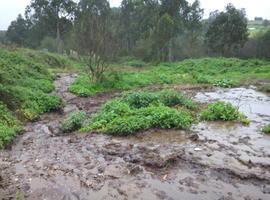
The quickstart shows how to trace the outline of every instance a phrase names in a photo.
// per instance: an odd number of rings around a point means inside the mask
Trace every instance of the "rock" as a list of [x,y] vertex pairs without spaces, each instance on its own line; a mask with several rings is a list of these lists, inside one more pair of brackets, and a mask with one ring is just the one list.
[[193,141],[197,141],[199,138],[198,134],[194,133],[190,135],[189,138],[189,139]]
[[264,185],[262,189],[262,192],[265,194],[270,194],[270,186]]
[[198,147],[194,148],[194,151],[202,151],[202,149]]

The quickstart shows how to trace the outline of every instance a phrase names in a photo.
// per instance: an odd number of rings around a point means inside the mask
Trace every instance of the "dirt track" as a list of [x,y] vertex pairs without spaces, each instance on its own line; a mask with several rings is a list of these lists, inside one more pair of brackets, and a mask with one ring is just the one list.
[[234,123],[226,123],[216,122],[195,124],[189,132],[170,130],[151,130],[132,137],[122,138],[93,133],[85,134],[75,133],[69,136],[59,136],[59,122],[69,113],[80,108],[90,114],[96,111],[102,103],[118,94],[109,93],[89,98],[79,98],[69,93],[67,89],[77,75],[61,74],[55,82],[56,89],[55,93],[63,98],[66,104],[62,113],[50,113],[42,116],[40,120],[26,125],[24,134],[17,139],[10,150],[0,151],[0,199],[11,199],[22,194],[28,199],[64,200],[95,199],[205,199],[262,199],[266,200],[270,199],[270,137],[260,134],[260,128],[270,121],[270,97],[251,89],[240,88],[234,89],[217,89],[211,92],[202,92],[192,91],[198,94],[194,97],[197,101],[210,102],[219,99],[229,101],[233,103],[252,120],[251,125],[247,127]]

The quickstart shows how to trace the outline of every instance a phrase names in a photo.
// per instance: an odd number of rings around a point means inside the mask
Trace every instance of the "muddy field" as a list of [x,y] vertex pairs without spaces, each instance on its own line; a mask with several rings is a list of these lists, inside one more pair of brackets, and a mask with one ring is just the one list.
[[84,110],[89,114],[95,112],[103,102],[117,95],[117,93],[110,93],[88,98],[79,98],[67,92],[67,88],[74,80],[77,75],[63,74],[58,76],[55,82],[56,89],[55,93],[63,98],[65,102],[65,107],[62,112],[46,114],[37,122],[28,123],[25,127],[25,133],[18,137],[10,149],[0,152],[0,199],[11,199],[23,196],[27,199],[34,200],[40,199],[53,200],[125,199],[199,199],[219,199],[226,200],[240,199],[251,200],[270,200],[270,137],[263,135],[260,131],[261,127],[270,122],[270,97],[251,88],[201,90],[195,87],[190,91],[188,87],[184,90],[193,94],[195,100],[204,103],[219,100],[229,101],[239,108],[252,121],[249,126],[228,122],[203,122],[193,126],[190,131],[163,130],[151,130],[137,135],[124,138],[92,133],[88,134],[75,133],[68,136],[59,136],[59,122],[69,113],[76,110]]

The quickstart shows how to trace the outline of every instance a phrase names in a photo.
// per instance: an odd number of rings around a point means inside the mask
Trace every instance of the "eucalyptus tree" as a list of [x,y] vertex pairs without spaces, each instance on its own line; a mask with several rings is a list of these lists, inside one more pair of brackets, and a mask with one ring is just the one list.
[[211,21],[208,30],[206,34],[206,43],[211,50],[215,52],[219,53],[224,56],[229,56],[233,50],[236,50],[243,46],[248,40],[248,30],[247,26],[248,20],[247,21],[245,10],[241,9],[237,9],[231,4],[227,4],[225,12],[215,12],[215,15],[209,18],[213,20]]
[[[61,51],[60,47],[61,41],[63,37],[62,35],[69,31],[71,27],[71,21],[73,20],[74,12],[76,7],[76,3],[72,0],[31,0],[30,5],[26,9],[26,17],[31,21],[32,25],[38,27],[38,28],[33,27],[33,33],[36,29],[38,35],[39,34],[43,36],[41,37],[50,36],[56,37],[58,49],[59,54]],[[43,33],[38,31],[41,27]]]

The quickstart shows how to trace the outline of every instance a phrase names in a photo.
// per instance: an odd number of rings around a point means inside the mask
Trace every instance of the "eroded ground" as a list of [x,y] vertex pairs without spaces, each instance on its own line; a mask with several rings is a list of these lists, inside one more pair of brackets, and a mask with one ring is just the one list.
[[27,199],[65,200],[100,199],[227,199],[243,199],[247,200],[256,199],[270,199],[270,137],[261,134],[260,130],[263,125],[270,122],[270,99],[267,95],[257,92],[253,89],[238,88],[234,89],[219,89],[198,92],[198,88],[192,88],[192,93],[197,101],[204,102],[211,102],[217,100],[229,101],[240,108],[251,120],[250,127],[235,123],[213,122],[203,122],[193,126],[191,131],[162,130],[153,130],[130,137],[122,138],[99,134],[81,134],[75,133],[69,136],[59,136],[59,122],[70,112],[81,109],[90,114],[96,111],[102,103],[118,94],[114,93],[105,94],[90,98],[79,98],[66,91],[76,76],[71,74],[61,74],[55,82],[56,93],[64,99],[66,105],[62,112],[46,114],[39,121],[27,124],[25,128],[25,133],[16,140],[11,149],[0,152],[0,199],[12,199],[16,196],[23,196]]

